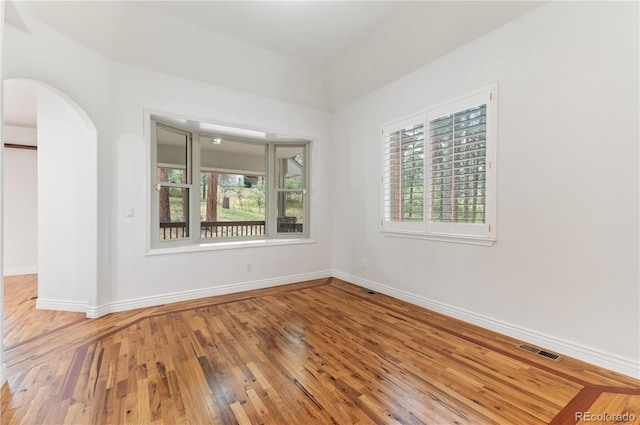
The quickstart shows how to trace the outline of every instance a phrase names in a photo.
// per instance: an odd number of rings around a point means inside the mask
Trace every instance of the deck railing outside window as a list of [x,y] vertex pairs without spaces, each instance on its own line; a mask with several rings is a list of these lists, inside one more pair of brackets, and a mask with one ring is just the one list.
[[[257,236],[265,234],[265,221],[229,221],[227,222],[218,221],[214,222],[201,222],[201,238],[237,237],[246,236]],[[188,232],[186,222],[168,222],[166,223],[160,223],[160,240],[176,239],[188,237]]]

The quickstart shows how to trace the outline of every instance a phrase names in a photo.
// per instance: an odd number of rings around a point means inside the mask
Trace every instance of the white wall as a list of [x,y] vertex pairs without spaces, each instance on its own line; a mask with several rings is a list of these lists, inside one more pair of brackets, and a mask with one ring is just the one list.
[[[500,330],[639,377],[640,355],[639,231],[638,198],[639,193],[638,154],[639,126],[638,3],[553,2],[336,112],[333,123],[334,194],[333,263],[337,275]],[[438,242],[382,237],[379,232],[380,125],[495,82],[499,84],[497,243],[491,248]],[[367,259],[368,268],[361,268],[361,260]]]
[[[28,10],[22,9],[31,33],[27,34],[12,27],[8,28],[6,78],[29,78],[47,83],[67,94],[83,108],[96,125],[98,132],[98,284],[94,294],[88,292],[88,314],[93,316],[135,305],[161,303],[179,296],[192,297],[277,284],[293,280],[327,274],[330,269],[330,211],[328,179],[323,165],[327,160],[327,137],[330,115],[314,109],[187,80],[140,68],[112,63],[62,36],[29,15]],[[147,141],[143,136],[143,108],[189,116],[203,120],[243,125],[315,139],[313,157],[315,168],[313,177],[319,184],[312,190],[313,214],[317,219],[316,244],[145,257],[147,190],[146,181],[148,161],[146,155]],[[74,250],[71,240],[58,241],[58,250]],[[126,209],[135,208],[135,217],[125,218]],[[68,288],[69,301],[75,301],[78,294]],[[247,262],[253,263],[253,271],[249,273],[244,270]]]
[[[328,100],[320,66],[291,58],[227,35],[206,29],[202,26],[189,23],[176,14],[157,12],[158,7],[149,7],[142,2],[87,2],[75,2],[72,10],[57,2],[44,2],[27,8],[37,16],[54,23],[55,27],[72,38],[87,32],[92,32],[91,40],[86,43],[116,61],[149,68],[169,74],[186,76],[191,79],[210,84],[222,86],[318,108],[328,108]],[[218,22],[210,22],[214,30]],[[224,18],[217,16],[217,21]]]
[[96,286],[96,234],[97,230],[96,215],[96,188],[95,133],[67,100],[47,87],[37,87],[38,133],[39,152],[38,157],[38,298],[37,307],[78,311],[86,311],[90,289]]
[[[318,110],[208,85],[126,65],[112,63],[109,68],[110,80],[110,109],[113,155],[117,160],[112,164],[117,196],[114,214],[116,219],[112,226],[114,239],[113,252],[117,273],[112,288],[101,288],[100,298],[112,304],[105,311],[162,301],[166,296],[185,297],[235,291],[329,275],[331,268],[330,245],[330,219],[328,149],[329,114]],[[174,114],[208,122],[235,124],[287,134],[313,140],[313,173],[312,210],[316,232],[314,236],[316,243],[296,245],[224,250],[153,256],[145,255],[149,229],[148,208],[148,141],[143,132],[144,126],[143,113],[144,109],[169,114]],[[126,211],[133,207],[136,213],[134,217],[126,217]],[[246,263],[253,263],[252,272],[246,272]]]
[[19,125],[3,124],[4,137],[3,142],[5,143],[32,146],[37,146],[37,132],[35,128],[27,127]]
[[[163,15],[152,10],[138,5],[138,7],[127,8],[127,13],[121,17],[121,28],[132,28],[134,32],[117,31],[113,44],[119,48],[114,52],[117,60],[127,63],[146,66],[170,74],[183,75],[185,66],[190,68],[189,73],[193,79],[213,85],[219,85],[258,94],[267,97],[274,98],[320,108],[327,106],[328,101],[319,67],[283,56],[270,51],[221,34],[217,34],[194,25],[186,25],[184,21]],[[180,28],[179,32],[163,30],[166,28]],[[214,55],[216,62],[210,61],[210,55]]]
[[[109,223],[112,201],[112,174],[105,172],[111,161],[108,148],[107,105],[108,96],[107,91],[108,80],[106,60],[90,50],[71,41],[31,16],[23,3],[13,2],[14,7],[19,10],[30,32],[24,32],[12,26],[5,27],[5,47],[4,78],[29,79],[44,83],[59,90],[66,95],[88,114],[96,128],[99,140],[98,145],[98,199],[98,223]],[[111,252],[110,227],[98,225],[98,260],[97,285],[110,286],[113,278],[113,265],[109,256]],[[88,300],[90,306],[98,304],[96,288],[89,288]]]
[[3,184],[4,196],[4,276],[33,273],[37,273],[37,152],[32,150],[5,148]]

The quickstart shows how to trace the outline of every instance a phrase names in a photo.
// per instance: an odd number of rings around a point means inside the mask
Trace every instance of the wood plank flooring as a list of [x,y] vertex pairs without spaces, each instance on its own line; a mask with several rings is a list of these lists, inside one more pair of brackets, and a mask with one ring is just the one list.
[[4,288],[4,342],[5,346],[12,346],[49,332],[63,328],[79,321],[87,320],[85,313],[78,313],[49,310],[35,310],[37,295],[37,275],[21,275],[4,278],[7,282]]
[[5,279],[5,354],[9,378],[1,392],[1,424],[539,424],[614,423],[607,420],[626,414],[626,423],[640,424],[640,381],[568,358],[556,362],[516,349],[517,341],[333,278],[113,314],[99,319],[86,319],[75,313],[35,311],[35,276]]

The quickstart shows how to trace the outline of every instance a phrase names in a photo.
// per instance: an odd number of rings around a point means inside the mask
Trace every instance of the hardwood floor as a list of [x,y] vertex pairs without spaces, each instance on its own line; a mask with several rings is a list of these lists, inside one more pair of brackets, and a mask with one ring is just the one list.
[[640,381],[568,358],[555,362],[516,348],[517,341],[333,278],[114,314],[98,319],[86,319],[75,313],[35,311],[35,276],[5,278],[5,358],[8,368],[8,383],[2,387],[1,424],[437,424],[573,424],[614,422],[640,424]]
[[24,342],[50,332],[61,329],[74,323],[85,320],[89,320],[84,313],[77,313],[49,310],[36,310],[37,288],[37,275],[22,275],[5,278],[6,282],[4,289],[4,340],[5,348]]

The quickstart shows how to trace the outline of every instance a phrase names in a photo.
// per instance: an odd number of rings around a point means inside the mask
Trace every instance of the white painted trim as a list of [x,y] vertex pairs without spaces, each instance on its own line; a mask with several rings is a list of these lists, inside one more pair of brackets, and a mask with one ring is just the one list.
[[86,314],[88,318],[97,318],[110,313],[125,311],[139,308],[150,307],[165,304],[191,300],[214,296],[241,292],[301,282],[310,280],[328,278],[332,276],[331,270],[315,272],[248,282],[224,285],[215,287],[171,293],[120,301],[100,306],[89,306],[86,310]]
[[534,345],[608,369],[618,372],[637,379],[640,379],[640,361],[620,356],[550,335],[502,321],[411,293],[394,288],[386,285],[334,270],[332,275],[337,278],[411,303],[428,309],[502,334]]
[[275,238],[273,239],[243,239],[223,241],[223,242],[212,241],[208,243],[204,241],[195,244],[191,243],[184,245],[177,245],[150,249],[144,255],[149,256],[175,254],[209,251],[236,249],[242,249],[260,247],[266,247],[290,245],[305,244],[316,244],[316,239],[292,239]]
[[380,232],[385,236],[392,237],[397,237],[413,239],[418,239],[435,241],[451,243],[455,243],[488,247],[493,246],[495,242],[495,238],[487,238],[480,236],[471,236],[459,234],[453,234],[449,235],[443,234],[414,232],[396,231],[384,229]]
[[39,273],[37,267],[25,267],[21,268],[9,268],[4,270],[4,276],[14,276],[31,274],[35,274]]
[[86,312],[88,306],[87,302],[83,302],[67,300],[47,299],[38,298],[36,301],[36,309],[49,310],[54,310],[74,312]]

